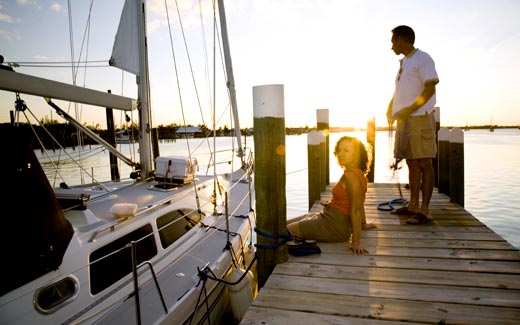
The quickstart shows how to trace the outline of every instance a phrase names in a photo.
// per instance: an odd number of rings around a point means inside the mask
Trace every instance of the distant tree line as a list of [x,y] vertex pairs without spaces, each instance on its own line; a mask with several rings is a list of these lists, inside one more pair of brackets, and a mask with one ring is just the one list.
[[[18,127],[24,128],[27,133],[36,133],[37,136],[30,137],[33,149],[42,149],[42,146],[47,149],[56,149],[60,146],[55,142],[57,141],[64,147],[73,147],[79,145],[87,145],[96,144],[96,142],[68,123],[59,123],[56,121],[47,120],[41,121],[44,126],[36,125],[32,125],[21,123]],[[168,125],[159,125],[155,130],[159,140],[171,140],[180,138],[176,131],[183,126],[174,124]],[[306,127],[286,127],[286,135],[299,135],[309,133],[317,128],[305,126]],[[109,140],[108,130],[101,129],[99,125],[90,126],[85,124],[85,126],[105,140]],[[197,125],[201,132],[193,135],[200,138],[213,136],[213,132],[205,125]],[[234,130],[224,126],[215,131],[216,136],[234,136]],[[349,132],[361,129],[350,127],[331,127],[329,132]],[[135,140],[138,140],[139,129],[134,125],[128,128],[129,134],[133,135]],[[490,125],[472,126],[462,127],[465,129],[490,129]],[[251,128],[241,130],[241,135],[253,135],[255,131]],[[504,128],[516,128],[519,126],[494,126],[495,129]],[[10,123],[2,123],[0,128],[10,127]],[[378,131],[388,130],[388,127],[376,127]],[[190,128],[194,125],[188,125]]]

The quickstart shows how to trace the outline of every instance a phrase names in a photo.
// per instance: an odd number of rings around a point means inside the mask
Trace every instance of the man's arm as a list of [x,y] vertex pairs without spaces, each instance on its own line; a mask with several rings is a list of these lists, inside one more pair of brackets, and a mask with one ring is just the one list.
[[420,96],[418,96],[413,104],[409,106],[404,108],[397,113],[395,117],[397,119],[404,119],[408,117],[430,99],[435,93],[435,87],[439,80],[433,80],[425,83],[425,86]]

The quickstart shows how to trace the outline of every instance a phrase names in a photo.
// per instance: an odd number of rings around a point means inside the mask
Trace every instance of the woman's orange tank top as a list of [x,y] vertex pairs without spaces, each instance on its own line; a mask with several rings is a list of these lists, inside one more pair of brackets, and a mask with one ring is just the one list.
[[[340,184],[344,176],[341,176],[339,183],[338,181],[332,190],[332,198],[330,203],[331,205],[347,215],[350,215],[351,206],[349,198],[347,189]],[[363,204],[365,201],[368,182],[367,178],[362,170],[358,168],[350,169],[348,170],[355,173],[361,183],[363,196],[362,200]]]

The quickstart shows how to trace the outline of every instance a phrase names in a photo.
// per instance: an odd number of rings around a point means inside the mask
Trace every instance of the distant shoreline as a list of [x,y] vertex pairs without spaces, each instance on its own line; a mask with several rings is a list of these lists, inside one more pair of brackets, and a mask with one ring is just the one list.
[[[495,129],[520,129],[520,126],[500,126],[496,125],[490,126],[492,125],[469,126],[441,126],[442,127],[450,129],[457,127],[466,130],[487,130],[492,127]],[[362,128],[352,127],[330,127],[330,132],[346,132],[361,131],[365,131],[366,127]],[[376,127],[376,131],[386,131],[390,128],[386,127]],[[289,129],[300,129],[298,128],[286,128]],[[303,129],[305,128],[300,128]]]

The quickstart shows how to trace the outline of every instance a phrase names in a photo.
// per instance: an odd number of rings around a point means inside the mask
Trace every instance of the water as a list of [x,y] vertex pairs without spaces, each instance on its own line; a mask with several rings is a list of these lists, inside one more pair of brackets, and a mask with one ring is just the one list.
[[473,130],[464,133],[465,137],[465,208],[476,217],[516,247],[520,249],[520,199],[518,192],[520,181],[520,133],[518,129],[495,129],[494,133],[484,130]]
[[[516,192],[520,183],[520,133],[518,129],[497,129],[492,133],[487,130],[472,130],[464,133],[465,171],[465,209],[514,246],[520,249],[520,198]],[[307,135],[286,136],[286,176],[287,219],[290,219],[308,212],[307,155]],[[395,175],[390,169],[392,147],[388,132],[379,130],[376,135],[375,183],[407,183],[408,172],[405,164]],[[99,167],[89,171],[89,175],[84,175],[85,181],[91,181],[91,174],[99,180],[106,180],[110,178],[107,153],[96,146],[92,146],[83,154],[91,161],[85,164]],[[336,141],[343,135],[355,136],[361,139],[366,140],[366,131],[357,132],[330,133],[330,182],[336,182],[342,173],[332,153]],[[200,173],[212,172],[211,168],[208,172],[209,155],[199,139],[189,139],[190,149],[198,151]],[[186,156],[186,140],[179,140],[175,142],[161,143],[160,147],[161,155]],[[60,165],[61,170],[69,185],[78,184],[80,177],[72,172],[74,166],[70,159],[65,163]],[[129,145],[122,145],[123,152],[135,156],[137,150]],[[44,164],[44,169],[53,183],[54,172],[49,164]],[[219,152],[216,156],[231,160],[231,152]],[[124,178],[129,174],[130,168],[121,165],[121,174]],[[217,148],[221,144],[230,143],[228,138],[217,138]],[[253,146],[253,137],[247,137],[247,146]],[[226,164],[219,166],[219,171],[230,166]],[[74,150],[71,155],[78,156],[78,152]],[[41,153],[37,152],[38,156],[44,159]]]

